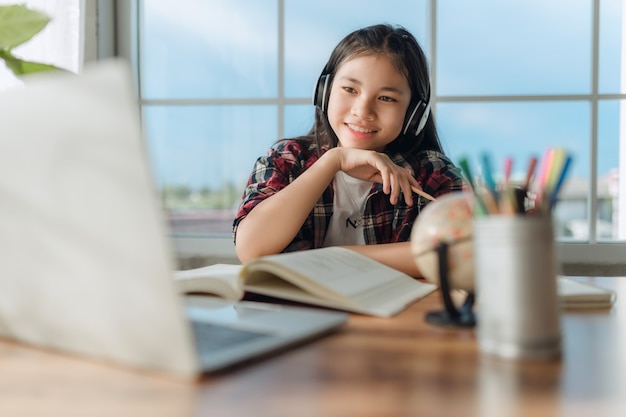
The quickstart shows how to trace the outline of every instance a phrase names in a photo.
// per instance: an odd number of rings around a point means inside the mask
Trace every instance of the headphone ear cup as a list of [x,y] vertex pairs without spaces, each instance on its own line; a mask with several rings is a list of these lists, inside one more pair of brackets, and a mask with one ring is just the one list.
[[419,120],[419,122],[416,128],[415,133],[416,136],[420,134],[423,130],[427,122],[430,115],[431,110],[431,106],[430,99],[425,105],[423,112]]
[[326,113],[329,98],[330,90],[330,84],[331,76],[328,74],[323,74],[319,77],[314,93],[313,100],[313,104],[320,109],[324,113]]
[[430,114],[430,102],[424,104],[424,101],[420,100],[413,107],[408,109],[403,128],[402,132],[404,135],[408,134],[416,136],[423,130]]

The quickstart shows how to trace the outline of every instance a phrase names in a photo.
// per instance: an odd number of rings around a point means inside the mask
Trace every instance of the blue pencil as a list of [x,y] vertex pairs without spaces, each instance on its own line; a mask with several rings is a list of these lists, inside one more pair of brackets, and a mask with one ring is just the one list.
[[498,201],[498,195],[495,182],[493,177],[492,170],[492,165],[488,154],[482,154],[482,165],[484,173],[486,184],[489,190],[496,201]]

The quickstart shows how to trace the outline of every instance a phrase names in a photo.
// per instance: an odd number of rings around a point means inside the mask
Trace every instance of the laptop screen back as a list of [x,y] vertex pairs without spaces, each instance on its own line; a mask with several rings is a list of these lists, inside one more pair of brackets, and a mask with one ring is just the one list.
[[173,263],[166,236],[165,222],[153,184],[140,129],[138,107],[134,98],[130,72],[123,62],[112,61],[84,71],[84,75],[58,74],[26,78],[26,87],[3,92],[0,97],[0,248],[0,336],[73,353],[186,375],[195,374],[197,367],[191,336],[170,276]]

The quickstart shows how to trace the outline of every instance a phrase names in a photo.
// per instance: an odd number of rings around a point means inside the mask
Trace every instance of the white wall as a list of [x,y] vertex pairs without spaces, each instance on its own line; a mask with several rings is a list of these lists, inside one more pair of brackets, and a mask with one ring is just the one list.
[[[83,1],[93,1],[95,0],[0,0],[0,5],[4,5],[20,3],[43,12],[52,18],[50,23],[39,33],[29,41],[15,48],[12,52],[18,57],[28,60],[51,64],[77,73],[81,69],[83,52],[81,37],[82,28],[81,19],[81,5]],[[17,86],[23,83],[0,62],[0,90]]]

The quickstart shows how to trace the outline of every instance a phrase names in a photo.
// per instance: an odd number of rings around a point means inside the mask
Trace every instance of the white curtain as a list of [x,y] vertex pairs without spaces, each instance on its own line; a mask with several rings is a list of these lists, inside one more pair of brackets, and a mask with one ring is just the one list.
[[[30,7],[42,11],[51,17],[51,21],[42,31],[29,41],[14,49],[13,53],[20,58],[54,65],[77,73],[82,66],[82,41],[81,37],[83,32],[81,15],[81,11],[84,0],[0,0],[0,5],[17,4],[25,4]],[[0,60],[0,90],[23,84]]]

